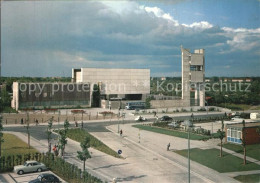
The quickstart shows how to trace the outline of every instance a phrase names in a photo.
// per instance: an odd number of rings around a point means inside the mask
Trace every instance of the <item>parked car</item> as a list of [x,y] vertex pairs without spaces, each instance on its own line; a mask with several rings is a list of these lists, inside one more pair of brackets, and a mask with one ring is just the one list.
[[172,122],[168,124],[169,127],[176,128],[180,127],[179,123],[175,122]]
[[48,173],[44,173],[46,174],[40,174],[37,178],[37,179],[32,180],[28,183],[59,183],[61,182],[55,175]]
[[245,119],[243,118],[242,118],[239,116],[233,116],[235,117],[231,118],[232,121],[241,122]]
[[146,121],[147,119],[141,116],[137,116],[135,119],[135,121]]
[[25,173],[32,172],[40,172],[44,170],[47,170],[47,167],[42,163],[35,161],[26,161],[23,165],[19,165],[14,167],[14,172],[20,175],[21,175]]
[[242,114],[239,112],[234,112],[230,114],[232,115],[230,116],[238,116]]
[[174,119],[168,116],[164,116],[160,118],[160,121],[170,121]]

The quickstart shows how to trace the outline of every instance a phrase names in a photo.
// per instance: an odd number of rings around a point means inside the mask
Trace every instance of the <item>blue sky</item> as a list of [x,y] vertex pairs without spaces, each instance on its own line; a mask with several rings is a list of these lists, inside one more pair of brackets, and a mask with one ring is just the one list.
[[180,46],[193,50],[201,48],[205,48],[206,66],[206,76],[260,76],[260,22],[259,18],[260,2],[256,0],[245,1],[239,0],[203,0],[195,1],[187,0],[157,1],[152,1],[35,1],[2,1],[1,23],[2,69],[2,76],[71,76],[71,68],[91,67],[108,68],[150,68],[152,76],[180,76],[181,70],[181,53]]

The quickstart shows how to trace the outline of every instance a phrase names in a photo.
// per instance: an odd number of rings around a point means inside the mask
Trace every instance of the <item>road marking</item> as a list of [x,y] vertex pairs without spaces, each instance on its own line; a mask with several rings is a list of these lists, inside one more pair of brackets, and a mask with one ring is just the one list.
[[[147,148],[143,146],[142,146],[138,143],[132,140],[127,137],[125,137],[123,138],[135,144],[141,148],[143,148],[143,149],[148,151],[153,154],[159,156],[164,159],[168,161],[170,161],[170,163],[184,170],[188,170],[186,169],[188,168],[182,165],[178,162],[173,162],[171,159],[167,158],[164,156]],[[213,181],[195,172],[191,170],[191,173],[196,176],[200,178],[206,182],[214,183]],[[113,133],[118,134],[116,133],[111,129],[110,130],[107,126],[106,128]]]
[[7,174],[12,178],[12,180],[16,183],[18,183],[10,173]]

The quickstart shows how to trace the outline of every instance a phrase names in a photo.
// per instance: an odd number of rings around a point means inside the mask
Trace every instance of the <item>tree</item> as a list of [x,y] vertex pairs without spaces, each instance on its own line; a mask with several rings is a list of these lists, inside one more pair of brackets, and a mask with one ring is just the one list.
[[59,130],[59,136],[58,145],[59,143],[58,147],[60,151],[61,149],[61,154],[62,158],[64,156],[65,146],[67,143],[67,133],[70,125],[68,120],[66,119],[64,122],[64,130]]
[[100,105],[100,90],[98,85],[96,84],[94,84],[93,89],[92,98],[93,96],[92,107],[99,107]]
[[0,117],[0,158],[1,158],[2,144],[4,142],[3,135],[2,131],[3,131],[2,117],[1,115]]
[[150,104],[151,100],[151,97],[147,97],[149,98],[146,98],[145,104],[147,109],[150,109],[151,107],[151,102]]
[[244,162],[243,162],[245,166],[246,162],[246,131],[245,124],[245,120],[243,120],[242,123],[243,127],[242,128],[242,138],[239,140],[241,140],[244,152]]
[[91,158],[91,156],[88,150],[88,149],[90,146],[90,139],[89,137],[85,137],[84,141],[80,143],[80,145],[82,149],[82,151],[77,151],[78,155],[77,154],[78,160],[79,158],[82,162],[83,160],[83,171],[85,171],[85,163],[87,159]]
[[223,118],[221,122],[222,124],[221,130],[219,129],[218,128],[217,134],[221,142],[220,155],[221,158],[223,156],[222,152],[223,140],[225,136],[224,127],[224,123]]
[[50,144],[52,132],[51,130],[52,130],[53,121],[53,117],[51,118],[50,119],[48,123],[47,130],[46,129],[48,143],[48,152],[51,153],[51,148],[49,148],[51,145]]

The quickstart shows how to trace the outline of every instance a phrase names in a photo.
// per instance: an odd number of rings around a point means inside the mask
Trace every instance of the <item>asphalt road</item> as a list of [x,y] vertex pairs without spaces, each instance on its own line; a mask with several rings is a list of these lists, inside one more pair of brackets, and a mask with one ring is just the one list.
[[[84,123],[84,129],[88,131],[89,132],[108,132],[107,128],[106,130],[106,126],[108,126],[118,124],[118,120],[113,120],[115,121],[98,122]],[[31,128],[29,129],[31,136],[38,140],[42,140],[47,139],[47,135],[46,132],[47,126],[45,125],[40,125],[36,126],[34,125],[29,127]],[[4,127],[4,131],[6,131],[21,132],[26,133],[26,128],[22,125],[20,126],[8,127]],[[215,117],[219,116],[223,116],[223,114],[217,114],[201,115],[195,114],[194,117],[196,118],[200,118],[204,119],[208,117],[208,116]],[[180,116],[176,117],[173,117],[174,120],[180,120],[191,119],[191,116]],[[130,120],[123,120],[125,121],[120,120],[119,123],[121,124],[132,123],[136,123],[136,121]],[[61,125],[53,125],[53,128],[63,128],[63,123],[59,124]],[[156,119],[154,118],[150,119],[148,121],[152,122]],[[75,127],[74,126],[74,123],[71,122],[71,126]],[[52,138],[56,138],[56,135],[53,135]],[[78,125],[80,126],[81,124],[79,123]]]

